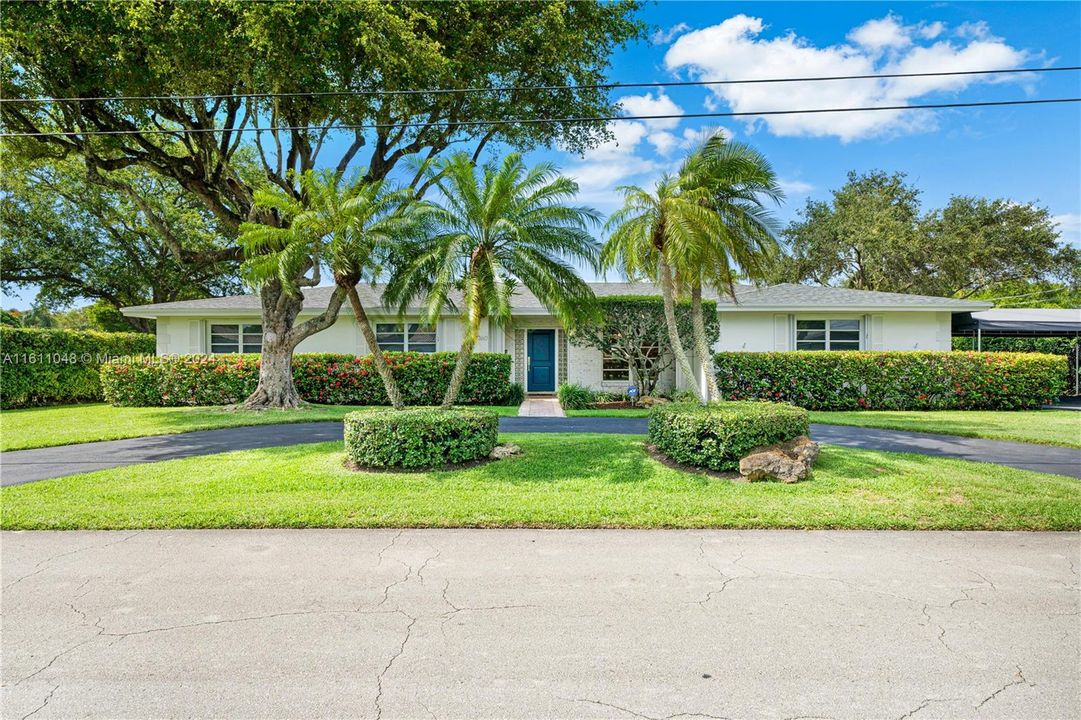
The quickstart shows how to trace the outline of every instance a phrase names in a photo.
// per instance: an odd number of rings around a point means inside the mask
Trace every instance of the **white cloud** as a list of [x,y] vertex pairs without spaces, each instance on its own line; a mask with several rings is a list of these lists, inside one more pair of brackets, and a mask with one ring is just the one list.
[[940,21],[933,21],[935,22],[921,24],[918,30],[918,34],[925,39],[935,39],[945,31],[945,24]]
[[655,45],[661,45],[669,43],[679,35],[690,29],[690,27],[687,23],[681,22],[668,28],[660,28],[651,35],[651,42]]
[[680,139],[670,132],[666,131],[653,132],[647,136],[648,141],[652,144],[658,153],[665,156],[669,155],[680,143]]
[[881,19],[873,19],[850,31],[847,36],[849,40],[873,52],[878,52],[886,49],[906,47],[911,44],[910,30],[904,27],[897,16],[889,14]]
[[1066,213],[1051,217],[1051,221],[1056,225],[1062,240],[1070,245],[1077,246],[1081,246],[1081,214],[1073,213]]
[[652,134],[645,122],[625,121],[613,123],[609,128],[614,135],[613,139],[585,152],[579,162],[567,168],[565,174],[575,179],[579,185],[578,199],[603,211],[609,212],[620,205],[621,197],[615,189],[618,185],[631,184],[648,185],[662,169],[661,163],[639,155],[643,142]]
[[790,198],[796,196],[807,195],[816,188],[811,184],[797,179],[792,179],[778,178],[778,184],[786,196]]
[[[627,115],[637,116],[654,115],[680,115],[684,113],[683,109],[662,92],[658,91],[655,97],[650,93],[638,96],[627,96],[620,99],[619,103]],[[679,117],[644,121],[648,127],[655,130],[670,130],[676,127],[680,121]]]
[[[740,14],[709,27],[687,33],[679,37],[664,56],[669,71],[688,70],[692,75],[707,80],[874,74],[894,72],[942,71],[1018,67],[1028,58],[1025,52],[991,36],[985,24],[969,23],[958,40],[942,40],[925,44],[944,29],[932,25],[906,26],[894,15],[862,24],[849,34],[852,43],[819,47],[792,32],[770,38],[762,37],[765,26],[763,19]],[[906,78],[803,83],[711,86],[710,102],[721,101],[736,112],[784,109],[805,109],[906,104],[932,92],[958,91],[980,82],[1016,82],[1015,78],[972,76],[949,76],[933,78]],[[834,136],[846,142],[869,137],[919,131],[934,127],[935,117],[928,111],[883,111],[766,116],[747,120],[749,130],[762,125],[778,136]]]

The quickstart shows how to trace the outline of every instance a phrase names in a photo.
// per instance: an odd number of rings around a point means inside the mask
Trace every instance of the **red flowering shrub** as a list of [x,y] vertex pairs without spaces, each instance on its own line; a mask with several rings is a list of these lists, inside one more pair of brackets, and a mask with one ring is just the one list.
[[[258,380],[259,354],[242,355],[142,356],[102,365],[101,382],[106,400],[115,405],[143,406],[222,405],[240,402],[254,391]],[[374,367],[371,356],[314,353],[294,355],[293,376],[298,393],[307,401],[324,404],[359,405],[386,405],[387,400],[382,381]],[[441,402],[453,370],[456,352],[428,353],[385,353],[407,405],[436,405]],[[469,365],[459,398],[459,404],[490,405],[520,402],[520,388],[510,382],[510,355],[490,353],[475,353]]]
[[1065,390],[1067,364],[1063,356],[1031,353],[1004,353],[888,351],[884,352],[738,352],[718,353],[714,360],[719,389],[725,398],[733,400],[759,399],[788,402],[813,410],[909,410],[982,409],[1011,410],[1035,408],[1056,400]]

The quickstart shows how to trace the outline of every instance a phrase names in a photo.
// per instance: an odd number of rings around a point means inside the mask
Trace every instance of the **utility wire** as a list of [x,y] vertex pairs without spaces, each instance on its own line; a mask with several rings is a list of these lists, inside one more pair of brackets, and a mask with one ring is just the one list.
[[0,98],[0,104],[124,101],[154,101],[158,100],[179,101],[228,99],[233,98],[278,98],[303,97],[433,95],[516,92],[521,91],[574,91],[608,89],[654,88],[833,81],[846,80],[881,79],[1032,73],[1045,73],[1081,70],[1081,66],[1011,69],[894,73],[751,79],[671,81],[569,85],[477,87],[388,90],[357,90],[239,93],[200,95],[159,95],[125,96],[5,98]]
[[597,117],[525,118],[490,119],[465,121],[383,123],[294,126],[219,128],[198,128],[118,130],[58,131],[0,133],[0,138],[138,135],[151,135],[155,134],[182,135],[227,132],[370,130],[424,127],[441,128],[478,127],[496,125],[570,124],[621,121],[771,116],[782,115],[934,109],[995,107],[1076,103],[1081,102],[1081,97],[1002,101],[939,103],[932,104],[786,110],[644,115],[632,115]]

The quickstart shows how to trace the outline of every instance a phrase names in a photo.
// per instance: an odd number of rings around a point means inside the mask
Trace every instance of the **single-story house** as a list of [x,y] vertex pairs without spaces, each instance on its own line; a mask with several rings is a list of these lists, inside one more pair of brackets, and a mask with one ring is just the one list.
[[[786,284],[762,287],[738,286],[735,299],[706,294],[718,304],[720,335],[715,351],[950,350],[952,315],[986,309],[989,303],[938,297]],[[502,328],[484,322],[476,350],[511,354],[514,379],[532,393],[551,393],[562,382],[573,382],[600,390],[622,391],[633,380],[626,365],[591,348],[573,345],[556,319],[525,289],[516,290],[511,322]],[[125,315],[156,320],[157,354],[185,354],[259,352],[261,345],[260,302],[256,294],[136,306],[122,309]],[[382,306],[381,286],[357,286],[382,349],[427,352],[459,349],[463,329],[457,315],[451,310],[433,326],[422,323],[420,309],[401,318]],[[297,351],[365,354],[369,351],[347,303],[335,325],[301,342]],[[640,283],[590,283],[596,296],[660,294],[654,285]],[[324,310],[333,289],[329,287],[307,288],[300,321]],[[694,386],[677,368],[661,379],[661,386],[683,389]]]

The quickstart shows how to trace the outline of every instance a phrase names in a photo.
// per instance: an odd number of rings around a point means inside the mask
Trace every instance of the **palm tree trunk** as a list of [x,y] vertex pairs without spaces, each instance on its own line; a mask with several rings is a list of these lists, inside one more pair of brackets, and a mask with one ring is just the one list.
[[707,402],[715,402],[721,399],[713,369],[713,354],[706,337],[702,301],[702,290],[700,282],[695,281],[691,290],[691,306],[693,331],[696,353],[699,359],[705,379],[705,394]]
[[465,375],[466,370],[470,362],[479,334],[481,315],[477,300],[470,304],[469,321],[462,344],[456,359],[456,363],[442,404],[440,409],[450,409],[457,400]]
[[670,267],[662,255],[659,261],[659,270],[665,318],[673,353],[684,374],[694,382],[698,397],[702,397],[695,374],[684,350],[679,334],[676,320],[673,281]]
[[395,379],[378,344],[375,334],[357,293],[355,286],[351,284],[347,290],[348,297],[359,327],[364,338],[373,356],[373,363],[382,380],[391,406],[396,410],[402,410],[404,406],[401,395]]

